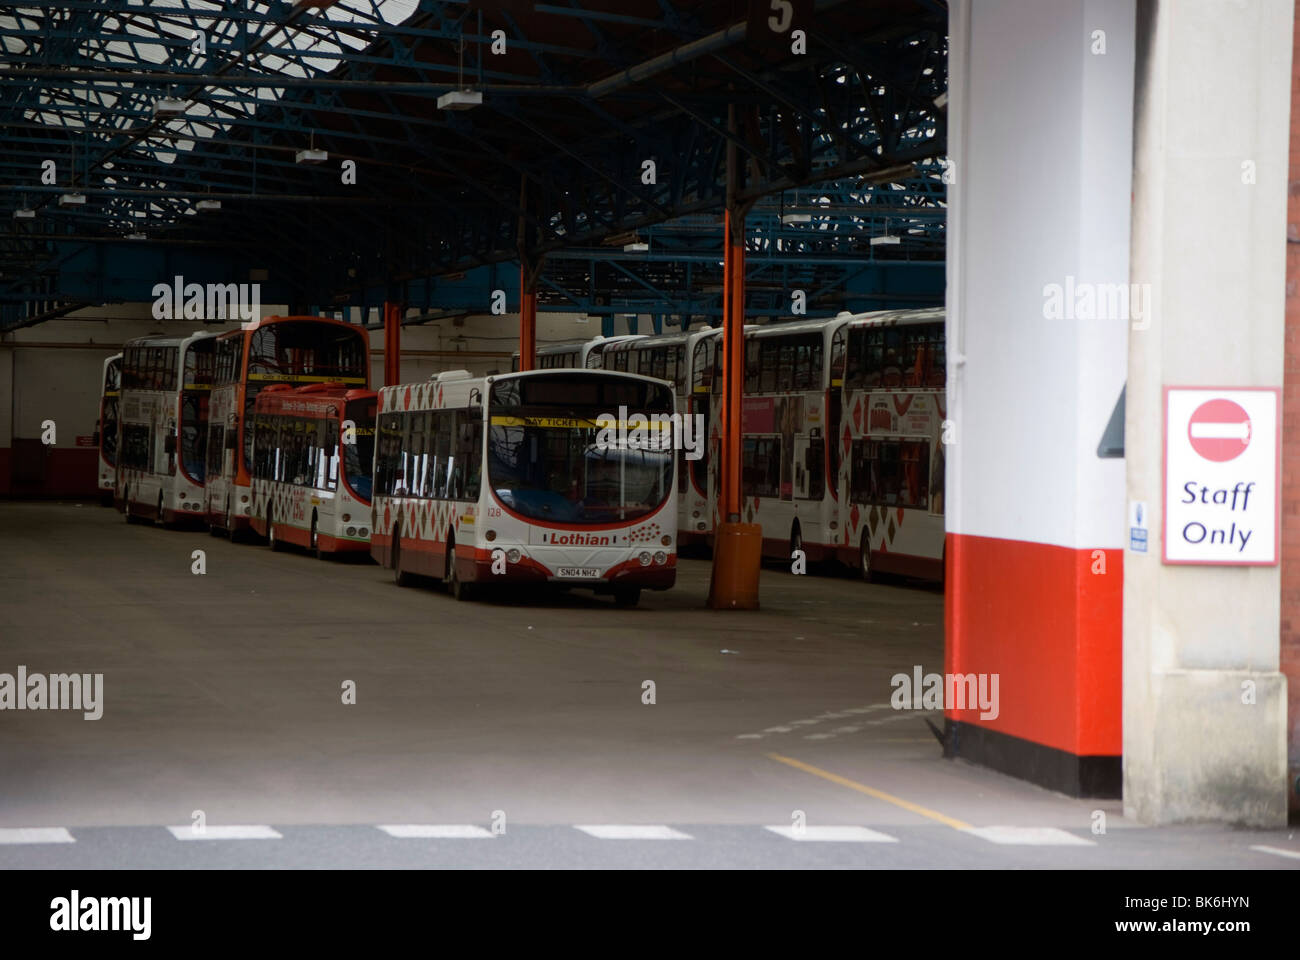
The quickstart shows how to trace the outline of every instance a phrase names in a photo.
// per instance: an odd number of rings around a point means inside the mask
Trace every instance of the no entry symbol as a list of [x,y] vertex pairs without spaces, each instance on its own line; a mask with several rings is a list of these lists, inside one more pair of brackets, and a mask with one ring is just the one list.
[[1194,411],[1189,420],[1188,434],[1191,445],[1196,452],[1205,459],[1216,462],[1224,462],[1234,459],[1246,450],[1251,438],[1251,421],[1245,410],[1238,404],[1230,400],[1219,398],[1204,402]]

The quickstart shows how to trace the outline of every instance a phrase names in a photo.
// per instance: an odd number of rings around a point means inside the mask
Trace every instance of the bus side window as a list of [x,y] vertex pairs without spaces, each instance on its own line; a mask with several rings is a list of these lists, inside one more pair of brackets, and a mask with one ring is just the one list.
[[[745,371],[744,392],[749,393],[755,393],[759,392],[762,341],[756,338],[745,341]],[[722,356],[722,350],[719,348],[719,356]]]

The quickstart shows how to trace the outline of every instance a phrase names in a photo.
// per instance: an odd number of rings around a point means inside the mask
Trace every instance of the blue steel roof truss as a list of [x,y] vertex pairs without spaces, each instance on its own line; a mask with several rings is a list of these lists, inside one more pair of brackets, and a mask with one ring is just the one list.
[[[165,261],[167,248],[207,248],[235,271],[264,267],[301,303],[364,302],[377,288],[397,297],[413,283],[437,297],[438,277],[526,258],[543,261],[542,308],[717,316],[726,143],[735,143],[745,170],[738,198],[749,203],[747,246],[752,269],[749,312],[775,311],[792,283],[818,292],[826,310],[845,300],[843,284],[867,271],[941,263],[944,244],[946,117],[935,101],[946,89],[946,8],[917,0],[817,0],[804,54],[775,54],[745,40],[730,3],[719,0],[559,0],[549,3],[430,0],[323,0],[311,6],[261,0],[72,0],[35,5],[0,1],[0,138],[0,329],[20,325],[89,294],[61,265],[65,248],[109,244]],[[483,105],[464,113],[438,110],[436,98],[464,86],[482,91]],[[165,96],[185,102],[183,115],[156,117],[154,107]],[[329,152],[320,167],[297,163],[294,154],[310,146]],[[57,201],[69,191],[86,195],[85,205],[65,210]],[[627,236],[650,244],[650,253],[624,253]],[[194,205],[204,197],[222,201],[220,211],[197,213]],[[55,162],[55,182],[42,182],[42,161]],[[355,163],[355,183],[343,183],[342,162]],[[875,246],[869,238],[888,233],[899,242]],[[642,177],[648,159],[655,163],[653,183]],[[736,129],[728,130],[729,104],[735,104]],[[14,220],[20,206],[36,215]]]

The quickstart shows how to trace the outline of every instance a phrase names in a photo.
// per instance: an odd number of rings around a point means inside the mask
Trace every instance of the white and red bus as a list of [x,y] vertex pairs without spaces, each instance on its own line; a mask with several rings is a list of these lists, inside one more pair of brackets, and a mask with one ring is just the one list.
[[672,388],[662,381],[608,371],[553,369],[477,378],[464,371],[448,371],[427,382],[386,387],[379,391],[371,547],[374,559],[394,571],[397,584],[408,585],[413,574],[442,579],[456,599],[465,599],[476,585],[525,583],[588,587],[612,595],[619,606],[636,605],[643,588],[662,590],[674,585],[676,573],[676,517],[675,458],[671,447],[647,450],[634,443],[611,442],[598,424],[602,417],[671,417],[675,410]]
[[322,383],[294,388],[285,383],[264,387],[256,398],[253,417],[252,492],[251,528],[266,539],[274,551],[290,543],[307,549],[320,558],[346,553],[369,553],[371,493],[377,395],[370,390],[350,389],[339,383]]
[[289,317],[271,316],[219,336],[216,342],[216,372],[209,413],[204,511],[213,534],[224,532],[233,540],[251,527],[252,514],[251,469],[254,437],[249,425],[259,391],[273,384],[337,383],[349,388],[366,389],[369,385],[369,345],[366,330],[343,321],[322,317]]
[[670,381],[674,385],[677,407],[684,417],[698,415],[702,418],[703,429],[699,436],[700,456],[688,460],[684,449],[678,453],[678,548],[704,545],[712,532],[713,509],[710,503],[708,481],[710,396],[716,359],[715,352],[722,331],[720,327],[704,327],[683,332],[641,337],[621,338],[603,348],[602,369],[640,374]]
[[946,415],[945,313],[942,308],[877,312],[854,318],[842,331],[846,341],[843,391],[844,425],[840,438],[840,497],[846,508],[838,553],[842,561],[858,569],[866,580],[879,571],[942,581],[945,543],[943,426]]
[[[745,373],[742,404],[742,521],[761,525],[763,556],[789,561],[796,550],[802,550],[809,561],[832,560],[843,536],[837,479],[839,474],[838,444],[827,440],[840,434],[841,384],[833,369],[843,350],[842,330],[851,317],[845,312],[834,318],[747,326],[745,330]],[[719,455],[722,399],[721,350],[717,348],[710,423],[710,454],[716,464]],[[719,470],[710,470],[711,529],[717,526]]]
[[118,431],[114,501],[129,523],[150,518],[168,527],[183,519],[201,520],[205,469],[203,441],[213,374],[216,333],[199,331],[187,337],[146,337],[133,340],[124,345],[117,415]]
[[121,381],[121,368],[122,354],[118,353],[105,359],[103,367],[100,404],[95,437],[98,454],[98,487],[102,505],[113,506],[116,481],[116,468],[118,429],[118,411]]

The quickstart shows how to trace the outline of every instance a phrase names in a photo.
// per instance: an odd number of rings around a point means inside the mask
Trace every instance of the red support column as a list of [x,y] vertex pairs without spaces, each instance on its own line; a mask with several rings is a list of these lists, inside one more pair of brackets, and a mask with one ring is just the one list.
[[713,609],[757,609],[759,572],[761,561],[761,526],[743,523],[742,454],[744,351],[744,215],[728,209],[725,214],[724,276],[723,395],[719,504],[720,523],[715,535],[714,560],[708,603]]
[[[738,224],[733,222],[733,214],[729,210],[724,213],[725,246],[724,251],[723,414],[720,515],[723,522],[738,523],[741,519],[741,472],[742,394],[744,367],[744,273],[743,216]],[[739,225],[739,243],[733,232]]]
[[389,386],[400,383],[400,365],[401,351],[400,344],[401,322],[403,310],[400,304],[384,302],[384,385]]
[[520,314],[520,357],[519,368],[521,372],[535,368],[536,344],[536,310],[537,306],[536,283],[536,272],[530,270],[528,261],[521,261],[520,284],[521,301]]

